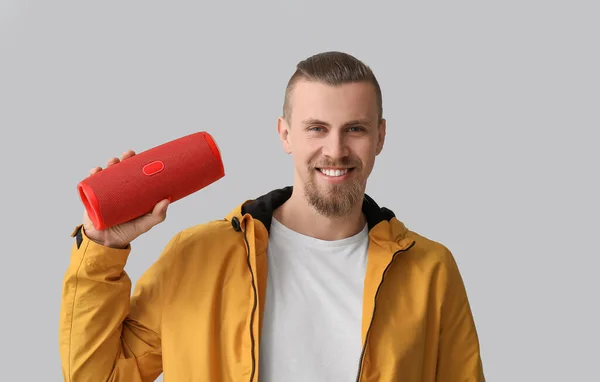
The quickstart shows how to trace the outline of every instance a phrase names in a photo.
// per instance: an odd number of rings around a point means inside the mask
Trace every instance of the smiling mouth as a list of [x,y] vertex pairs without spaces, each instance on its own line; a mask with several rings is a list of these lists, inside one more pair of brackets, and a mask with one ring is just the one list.
[[327,176],[332,177],[339,177],[345,175],[350,172],[354,170],[356,168],[342,168],[344,169],[336,168],[337,169],[329,168],[317,168],[318,171]]

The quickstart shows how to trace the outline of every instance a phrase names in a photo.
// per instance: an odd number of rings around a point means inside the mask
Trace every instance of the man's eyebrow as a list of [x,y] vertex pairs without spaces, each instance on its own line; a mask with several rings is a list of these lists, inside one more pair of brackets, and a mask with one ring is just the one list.
[[[303,125],[310,125],[314,124],[319,125],[330,126],[330,124],[321,120],[313,118],[309,118],[302,121]],[[370,120],[366,119],[358,119],[349,121],[344,124],[344,126],[361,125],[371,126],[370,125]]]
[[350,121],[345,124],[345,126],[356,125],[364,125],[369,126],[371,125],[371,121],[370,120],[365,118],[366,119],[359,119]]
[[309,125],[316,124],[320,125],[331,126],[328,123],[314,118],[309,118],[304,120],[301,122],[305,125]]

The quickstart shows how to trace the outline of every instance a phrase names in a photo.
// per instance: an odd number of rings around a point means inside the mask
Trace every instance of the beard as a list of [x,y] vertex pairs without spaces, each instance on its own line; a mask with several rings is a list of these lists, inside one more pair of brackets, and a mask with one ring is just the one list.
[[[364,186],[357,178],[350,181],[339,184],[320,185],[315,179],[306,182],[304,186],[304,192],[310,205],[319,213],[325,217],[338,218],[347,216],[358,203],[362,203],[364,192]],[[344,160],[338,163],[326,162],[309,165],[309,169],[313,177],[319,175],[314,173],[318,168],[339,166],[346,167],[354,167],[353,172],[359,172],[361,168],[361,163],[357,160],[353,161],[344,157]]]

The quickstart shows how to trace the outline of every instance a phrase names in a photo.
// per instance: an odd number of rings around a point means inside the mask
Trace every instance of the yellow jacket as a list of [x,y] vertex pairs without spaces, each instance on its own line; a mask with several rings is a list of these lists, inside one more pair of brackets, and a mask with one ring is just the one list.
[[[259,348],[267,269],[266,252],[272,211],[290,196],[291,186],[243,203],[223,219],[188,228],[171,239],[159,258],[140,278],[131,295],[131,282],[124,270],[131,249],[112,249],[99,245],[88,239],[80,225],[72,234],[76,238],[64,279],[59,332],[60,350],[64,380],[72,382],[90,381],[137,382],[153,381],[162,373],[165,382],[199,381],[204,382],[258,382]],[[408,229],[387,208],[380,208],[370,197],[365,196],[363,210],[367,218],[370,239],[364,291],[362,335],[363,347],[357,382],[484,382],[484,378],[478,338],[466,291],[454,258],[447,248]]]

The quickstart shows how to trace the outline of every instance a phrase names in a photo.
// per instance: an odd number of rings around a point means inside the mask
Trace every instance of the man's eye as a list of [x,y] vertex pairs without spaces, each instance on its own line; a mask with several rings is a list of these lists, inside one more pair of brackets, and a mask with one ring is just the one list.
[[323,129],[322,127],[314,126],[315,127],[311,127],[310,126],[309,131],[321,132]]
[[360,132],[364,130],[364,128],[360,126],[355,126],[348,128],[351,130],[349,131],[356,132]]

